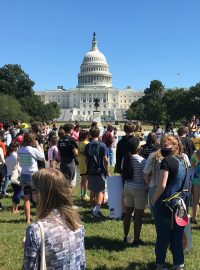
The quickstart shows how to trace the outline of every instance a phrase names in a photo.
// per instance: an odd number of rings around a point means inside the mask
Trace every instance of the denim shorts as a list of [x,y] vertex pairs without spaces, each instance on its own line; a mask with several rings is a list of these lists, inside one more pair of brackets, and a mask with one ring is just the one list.
[[21,174],[20,179],[20,183],[22,187],[25,186],[31,186],[32,180],[32,175],[25,174]]

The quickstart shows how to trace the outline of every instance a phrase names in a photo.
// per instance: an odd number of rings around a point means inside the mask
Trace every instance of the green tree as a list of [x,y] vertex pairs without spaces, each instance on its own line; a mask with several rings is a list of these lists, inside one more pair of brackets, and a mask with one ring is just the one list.
[[0,121],[8,121],[12,120],[19,119],[22,121],[28,122],[30,118],[27,114],[22,111],[20,103],[13,97],[8,95],[2,94],[0,94],[1,105],[0,108]]
[[162,83],[163,82],[161,82],[157,80],[152,80],[148,89],[147,87],[144,92],[145,95],[142,97],[137,101],[132,103],[130,108],[127,113],[128,118],[131,119],[136,119],[146,121],[153,124],[158,124],[165,120],[166,116],[165,115],[165,104],[163,104],[164,87]]
[[186,114],[188,119],[190,118],[192,114],[194,114],[200,116],[200,83],[198,83],[194,86],[190,87],[190,88],[187,94],[187,102],[186,106],[187,111]]
[[177,121],[185,118],[186,116],[187,118],[188,108],[187,110],[188,104],[188,90],[187,92],[184,88],[181,88],[177,89],[171,89],[167,91],[164,93],[163,102],[165,104],[167,119],[167,121]]
[[46,104],[44,108],[45,121],[48,120],[52,120],[59,117],[60,115],[60,109],[57,103],[56,102],[52,102],[47,104]]
[[20,65],[14,64],[16,65],[7,64],[0,68],[0,93],[3,93],[8,95],[13,96],[19,99],[23,97],[33,95],[34,93],[33,89],[34,83],[31,79],[30,81],[29,75],[25,73],[22,69]]
[[145,96],[148,96],[149,98],[156,99],[161,99],[163,97],[164,93],[164,87],[161,81],[157,80],[153,80],[152,82],[151,80],[150,87],[145,89],[144,92]]

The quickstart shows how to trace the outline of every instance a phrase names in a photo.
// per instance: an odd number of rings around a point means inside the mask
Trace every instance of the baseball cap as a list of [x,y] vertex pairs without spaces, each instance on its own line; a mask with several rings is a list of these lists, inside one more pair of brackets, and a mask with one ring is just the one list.
[[21,129],[28,129],[29,127],[27,123],[22,123],[21,125]]
[[19,136],[15,138],[15,142],[16,141],[21,144],[23,143],[23,137],[24,136],[20,135]]
[[187,213],[185,202],[184,203],[183,199],[180,198],[180,200],[178,204],[177,209],[175,213],[175,220],[177,224],[177,225],[182,226],[186,226],[188,224],[189,220]]

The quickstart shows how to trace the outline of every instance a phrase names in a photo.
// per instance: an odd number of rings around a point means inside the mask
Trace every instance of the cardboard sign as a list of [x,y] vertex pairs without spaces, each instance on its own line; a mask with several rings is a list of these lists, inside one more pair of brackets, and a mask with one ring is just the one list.
[[117,219],[121,218],[122,214],[122,201],[123,187],[122,180],[120,176],[111,176],[107,178],[108,197],[109,211],[109,217],[112,219]]

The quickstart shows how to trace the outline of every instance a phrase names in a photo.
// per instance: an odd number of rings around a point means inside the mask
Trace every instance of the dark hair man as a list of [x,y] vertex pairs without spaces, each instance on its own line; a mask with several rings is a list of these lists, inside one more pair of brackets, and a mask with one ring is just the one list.
[[180,139],[183,146],[183,152],[188,155],[189,161],[192,155],[195,150],[194,144],[191,139],[187,137],[189,131],[187,127],[183,126],[182,126],[180,127],[179,127],[178,131],[178,135]]
[[65,175],[67,180],[68,180],[71,187],[71,188],[75,186],[76,184],[76,169],[75,162],[74,158],[78,156],[78,147],[76,143],[71,136],[74,128],[72,124],[65,124],[63,127],[64,132],[65,132],[63,136],[58,140],[58,148],[59,152],[58,152],[60,159],[60,168],[61,172]]
[[[90,129],[90,133],[91,139],[90,143],[85,146],[85,154],[87,161],[87,166],[88,184],[88,188],[91,192],[90,196],[91,200],[91,206],[94,207],[92,214],[95,217],[101,218],[102,216],[101,212],[100,211],[100,207],[102,203],[105,190],[105,184],[106,176],[109,175],[108,164],[108,151],[106,146],[103,142],[99,141],[99,139],[100,131],[98,127],[95,127]],[[95,198],[96,200],[96,205],[95,202]]]

